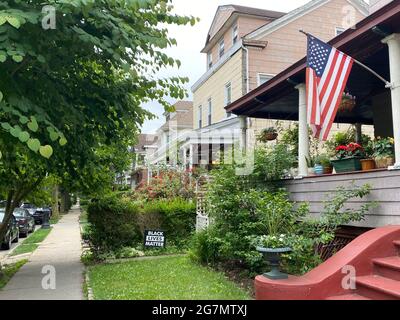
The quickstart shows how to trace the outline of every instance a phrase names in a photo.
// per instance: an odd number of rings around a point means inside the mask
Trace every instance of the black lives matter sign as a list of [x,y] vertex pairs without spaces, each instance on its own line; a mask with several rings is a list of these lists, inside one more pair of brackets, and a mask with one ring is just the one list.
[[164,231],[156,230],[145,230],[144,235],[144,247],[147,248],[165,248],[166,244],[166,240],[165,233]]

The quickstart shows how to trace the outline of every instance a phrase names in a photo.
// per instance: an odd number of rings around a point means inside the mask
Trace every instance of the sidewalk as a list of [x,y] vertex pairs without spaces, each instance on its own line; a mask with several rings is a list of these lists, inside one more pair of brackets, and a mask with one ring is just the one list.
[[[83,281],[83,266],[80,261],[81,251],[81,240],[79,224],[79,219],[80,209],[74,208],[55,225],[49,235],[32,255],[28,263],[23,266],[0,293],[0,300],[83,300],[83,295],[82,287]],[[42,279],[49,279],[49,269],[55,267],[55,289],[42,289]],[[50,268],[42,268],[46,266],[50,266]],[[50,282],[45,280],[45,284]]]

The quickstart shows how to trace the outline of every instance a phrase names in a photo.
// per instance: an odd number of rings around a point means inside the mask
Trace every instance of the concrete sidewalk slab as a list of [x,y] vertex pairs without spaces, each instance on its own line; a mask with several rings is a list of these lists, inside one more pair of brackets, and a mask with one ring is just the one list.
[[[0,292],[0,300],[81,300],[84,298],[82,289],[83,283],[83,274],[84,268],[80,260],[82,250],[81,245],[81,237],[79,223],[80,209],[74,208],[66,215],[54,226],[52,231],[31,256],[28,263],[23,266]],[[48,279],[49,271],[54,266],[55,274],[55,289],[43,289],[42,284],[43,278]]]

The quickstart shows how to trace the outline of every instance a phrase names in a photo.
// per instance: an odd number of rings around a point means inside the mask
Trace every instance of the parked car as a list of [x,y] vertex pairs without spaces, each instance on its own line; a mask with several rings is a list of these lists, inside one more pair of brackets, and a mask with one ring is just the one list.
[[[11,244],[19,241],[19,229],[18,224],[16,219],[13,214],[10,222],[9,222],[7,227],[7,231],[4,237],[1,242],[1,246],[3,250],[4,249],[8,250],[11,248]],[[2,222],[4,218],[5,213],[5,209],[0,209],[0,221]]]
[[13,213],[17,221],[19,228],[19,232],[21,236],[27,237],[30,232],[34,232],[35,230],[35,222],[34,218],[29,212],[27,209],[20,208],[16,208]]
[[0,208],[5,208],[6,206],[6,200],[1,200],[0,203]]
[[34,219],[36,224],[43,224],[45,215],[49,215],[48,216],[49,219],[51,215],[51,211],[49,209],[45,208],[36,208],[34,215],[33,213],[33,217]]
[[35,211],[36,213],[37,208],[34,204],[28,203],[24,203],[19,207],[22,208],[27,209],[31,215],[34,215]]

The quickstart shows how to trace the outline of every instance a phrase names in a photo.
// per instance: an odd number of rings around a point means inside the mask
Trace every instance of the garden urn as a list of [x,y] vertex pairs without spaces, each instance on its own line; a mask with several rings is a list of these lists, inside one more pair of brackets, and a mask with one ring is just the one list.
[[269,248],[257,247],[257,251],[263,254],[264,258],[268,264],[271,268],[271,271],[267,273],[263,274],[263,276],[269,279],[273,280],[288,279],[288,275],[287,274],[280,271],[280,267],[281,255],[283,254],[292,252],[292,249],[287,247],[285,248]]

